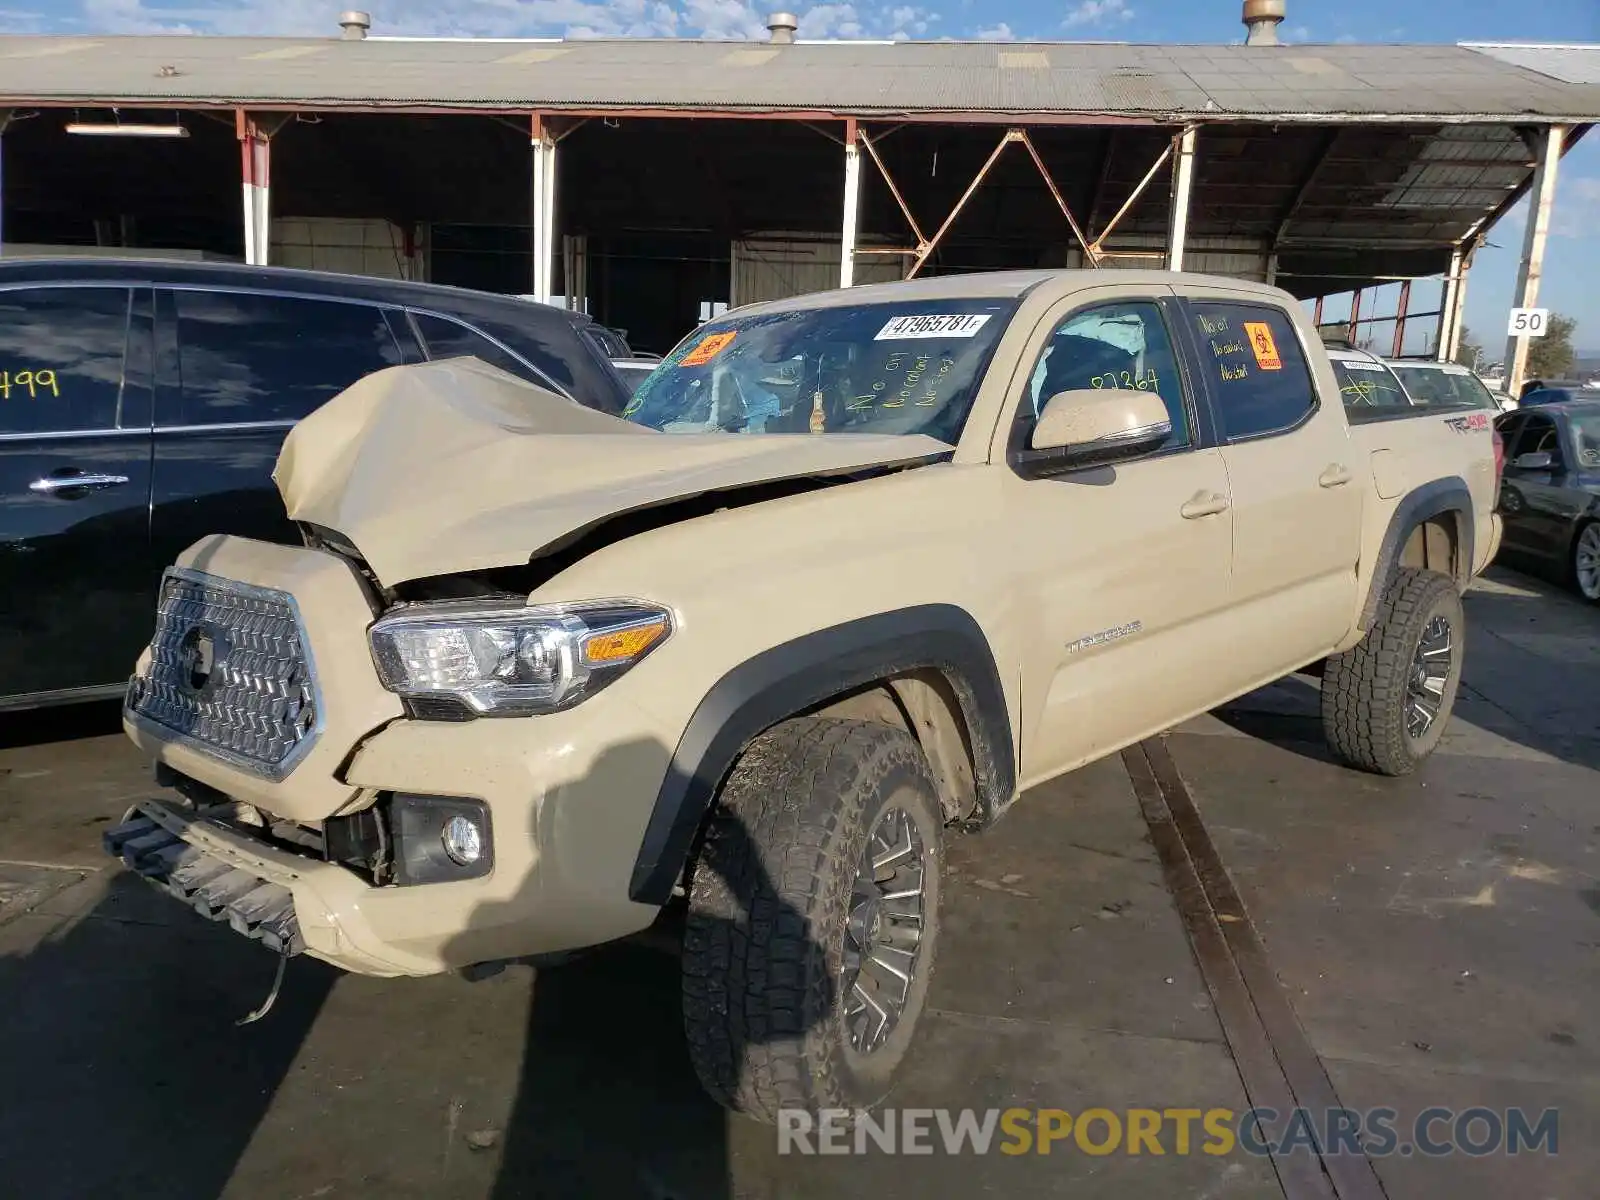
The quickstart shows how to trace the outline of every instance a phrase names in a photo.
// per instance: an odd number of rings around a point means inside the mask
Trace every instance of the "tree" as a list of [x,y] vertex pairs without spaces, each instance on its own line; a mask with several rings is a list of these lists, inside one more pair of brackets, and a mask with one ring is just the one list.
[[1572,338],[1577,324],[1576,319],[1552,312],[1549,317],[1544,337],[1529,338],[1529,350],[1524,378],[1549,380],[1563,378],[1572,370],[1575,360]]
[[1472,337],[1470,329],[1463,324],[1460,331],[1458,348],[1453,360],[1458,364],[1474,369],[1478,368],[1483,356],[1482,346]]

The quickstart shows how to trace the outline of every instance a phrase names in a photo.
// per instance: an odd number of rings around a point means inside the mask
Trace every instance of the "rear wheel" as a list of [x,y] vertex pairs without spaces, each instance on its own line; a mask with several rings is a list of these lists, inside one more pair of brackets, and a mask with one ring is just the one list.
[[1574,541],[1571,562],[1572,581],[1579,594],[1592,603],[1600,603],[1600,521],[1592,521],[1581,529]]
[[704,1087],[725,1106],[772,1123],[781,1109],[868,1108],[886,1096],[911,1044],[926,998],[938,929],[941,818],[937,793],[920,747],[908,733],[887,726],[852,720],[801,717],[766,732],[745,751],[722,790],[694,871],[684,943],[684,1016],[692,1060]]
[[1326,740],[1336,756],[1351,765],[1380,774],[1398,776],[1412,772],[1436,747],[1451,713],[1461,678],[1464,623],[1462,601],[1453,578],[1435,572],[1400,568],[1384,594],[1375,623],[1356,647],[1328,658],[1321,689],[1321,714]]

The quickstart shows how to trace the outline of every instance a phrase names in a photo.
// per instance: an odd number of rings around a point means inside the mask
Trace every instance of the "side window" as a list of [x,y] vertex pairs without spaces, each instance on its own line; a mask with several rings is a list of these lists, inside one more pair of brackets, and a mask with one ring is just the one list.
[[1530,414],[1527,418],[1513,452],[1509,457],[1513,460],[1521,455],[1540,452],[1550,453],[1558,464],[1561,456],[1558,430],[1554,421],[1548,417]]
[[0,291],[0,434],[28,434],[119,428],[129,316],[130,289],[110,287],[64,287]]
[[175,290],[179,363],[186,424],[213,424],[301,419],[361,377],[404,360],[381,310],[370,305],[250,293],[206,292]]
[[1335,376],[1340,385],[1341,395],[1349,419],[1355,423],[1402,411],[1410,411],[1412,407],[1398,380],[1383,365],[1364,360],[1333,358],[1332,365]]
[[1167,406],[1173,432],[1164,450],[1192,445],[1193,437],[1177,361],[1161,310],[1155,302],[1137,301],[1100,306],[1073,314],[1055,329],[1032,374],[1022,417],[1028,426],[1051,397],[1068,390],[1135,389],[1155,393]]
[[546,389],[551,388],[552,381],[504,350],[497,344],[475,330],[451,320],[422,313],[412,313],[413,318],[424,342],[430,359],[442,359],[461,356],[475,357],[507,373]]
[[1285,431],[1297,425],[1317,407],[1317,397],[1313,380],[1291,321],[1280,309],[1266,306],[1190,301],[1200,355],[1207,364],[1225,438],[1235,441]]

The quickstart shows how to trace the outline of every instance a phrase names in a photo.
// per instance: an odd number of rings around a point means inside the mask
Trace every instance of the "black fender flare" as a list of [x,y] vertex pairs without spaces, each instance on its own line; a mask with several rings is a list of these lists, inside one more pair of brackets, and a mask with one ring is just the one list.
[[723,675],[700,701],[681,736],[657,796],[636,859],[629,886],[630,900],[657,905],[666,904],[692,849],[695,835],[721,784],[742,749],[763,730],[836,696],[886,677],[920,669],[938,670],[950,681],[960,704],[974,752],[974,774],[981,810],[995,816],[1014,799],[1016,784],[1013,735],[1005,695],[991,646],[976,620],[963,607],[932,603],[883,612],[816,631],[761,652]]
[[1455,515],[1458,538],[1457,585],[1464,588],[1472,577],[1476,540],[1474,509],[1471,493],[1465,481],[1456,475],[1426,483],[1403,497],[1391,516],[1374,563],[1358,626],[1363,633],[1369,630],[1376,619],[1379,605],[1398,564],[1400,554],[1411,533],[1429,519],[1448,513]]

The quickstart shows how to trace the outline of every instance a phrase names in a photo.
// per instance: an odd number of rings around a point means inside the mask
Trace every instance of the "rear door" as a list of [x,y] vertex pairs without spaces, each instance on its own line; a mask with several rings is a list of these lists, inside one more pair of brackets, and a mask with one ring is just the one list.
[[1314,356],[1289,313],[1268,299],[1242,299],[1219,289],[1181,284],[1189,328],[1216,418],[1233,499],[1233,592],[1230,612],[1241,632],[1233,662],[1253,682],[1277,677],[1323,655],[1348,632],[1355,611],[1364,490],[1371,486],[1367,462],[1357,461],[1337,381],[1323,356]]
[[362,376],[405,360],[384,309],[372,304],[248,291],[208,290],[173,287],[157,291],[158,402],[154,461],[152,535],[157,554],[167,562],[205,534],[228,533],[287,543],[300,541],[270,476],[285,437],[294,424]]
[[158,571],[149,542],[150,454],[150,305],[148,288],[97,286],[24,287],[0,292],[0,604],[0,700],[118,685],[126,678],[150,632]]

